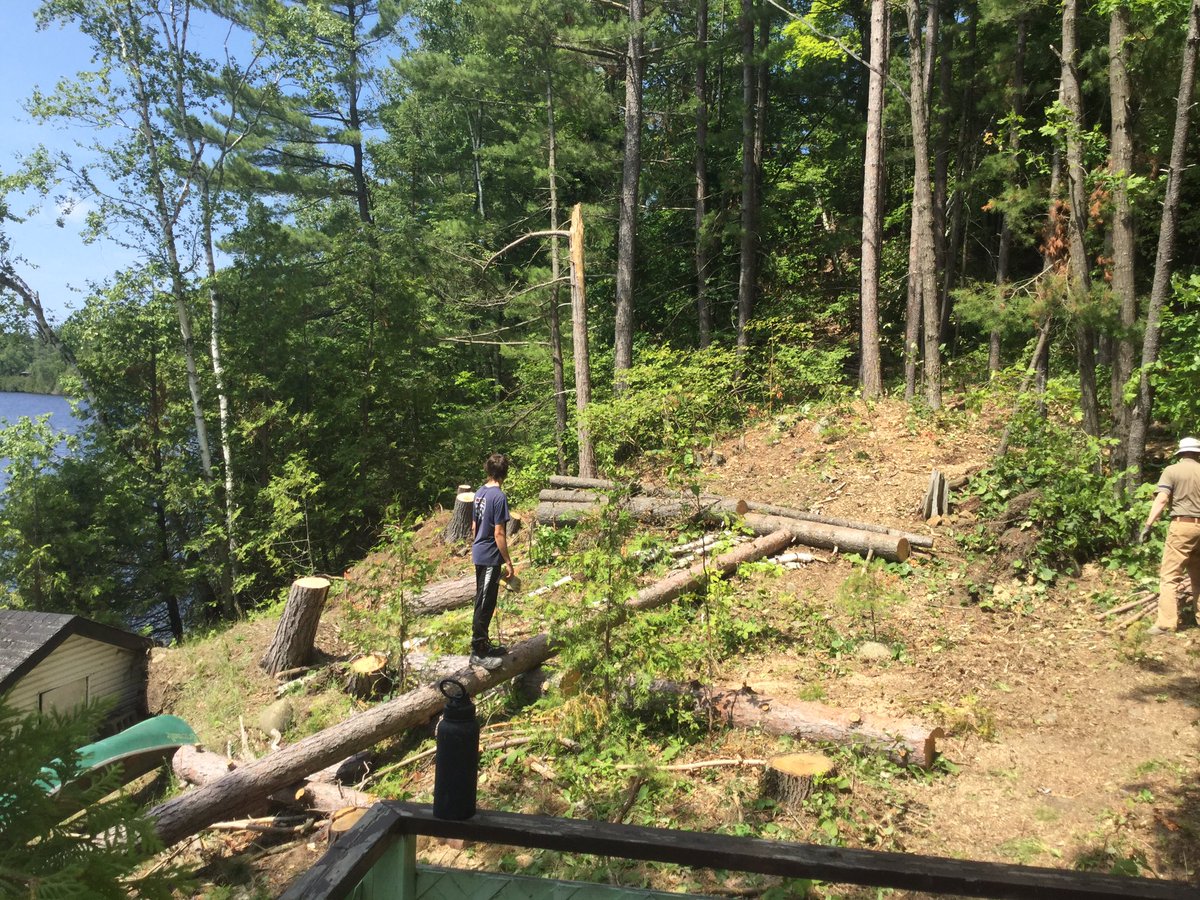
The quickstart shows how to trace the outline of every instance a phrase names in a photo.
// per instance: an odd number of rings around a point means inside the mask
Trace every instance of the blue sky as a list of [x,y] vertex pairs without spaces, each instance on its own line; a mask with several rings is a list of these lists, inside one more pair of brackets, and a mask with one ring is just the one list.
[[[77,133],[34,124],[22,107],[36,85],[47,91],[60,79],[88,66],[90,55],[85,39],[76,31],[57,27],[38,32],[32,15],[39,4],[33,0],[0,0],[0,170],[13,171],[20,156],[41,143],[56,149],[73,149]],[[29,260],[19,271],[40,295],[48,312],[59,322],[72,310],[82,305],[83,295],[89,281],[99,281],[130,261],[129,252],[109,242],[86,245],[79,235],[86,204],[78,207],[61,228],[56,225],[57,210],[48,208],[24,223],[7,225],[14,252]],[[13,203],[14,211],[21,210],[21,203]]]

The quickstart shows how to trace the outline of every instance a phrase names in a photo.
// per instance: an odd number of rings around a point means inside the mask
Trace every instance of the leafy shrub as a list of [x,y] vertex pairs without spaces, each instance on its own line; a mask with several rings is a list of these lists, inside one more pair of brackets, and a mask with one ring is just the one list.
[[1057,383],[1051,381],[1047,394],[1048,415],[1043,418],[1033,404],[1019,409],[1013,420],[1008,451],[991,469],[972,480],[972,492],[982,499],[981,518],[990,523],[979,530],[982,541],[991,541],[997,525],[1033,531],[1036,535],[1035,557],[1046,563],[1079,562],[1098,557],[1127,541],[1135,531],[1144,509],[1128,507],[1117,492],[1117,476],[1105,469],[1105,450],[1111,441],[1093,438],[1060,416],[1064,410],[1074,409],[1074,398]]
[[1195,336],[1200,333],[1200,275],[1194,274],[1185,280],[1179,279],[1176,283],[1177,304],[1163,309],[1161,340],[1159,361],[1150,376],[1155,390],[1154,412],[1156,418],[1170,424],[1173,431],[1183,434],[1194,434],[1200,427],[1200,347]]
[[857,569],[840,584],[836,593],[836,601],[850,617],[869,627],[874,641],[879,641],[879,627],[886,622],[891,607],[905,599],[905,595],[899,587],[897,577],[888,572],[884,563],[876,562]]

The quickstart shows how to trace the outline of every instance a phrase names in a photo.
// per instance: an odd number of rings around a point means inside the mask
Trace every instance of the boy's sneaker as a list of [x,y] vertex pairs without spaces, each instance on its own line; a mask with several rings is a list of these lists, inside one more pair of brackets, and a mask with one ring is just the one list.
[[503,662],[502,657],[506,655],[508,651],[506,647],[499,645],[490,645],[487,647],[471,653],[470,660],[471,665],[482,667],[490,671],[499,668]]

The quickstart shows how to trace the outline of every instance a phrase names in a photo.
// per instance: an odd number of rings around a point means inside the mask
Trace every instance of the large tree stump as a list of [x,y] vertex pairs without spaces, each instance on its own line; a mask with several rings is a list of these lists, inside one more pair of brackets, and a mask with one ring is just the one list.
[[390,680],[387,670],[387,656],[379,652],[371,652],[351,661],[347,668],[347,677],[345,685],[347,692],[363,700],[375,699],[389,688]]
[[467,491],[456,494],[454,506],[450,520],[443,533],[444,542],[448,544],[459,543],[471,538],[472,511],[474,496],[473,492]]
[[760,780],[760,789],[762,794],[775,800],[784,808],[791,812],[798,812],[802,809],[804,801],[810,796],[819,778],[830,775],[834,770],[834,762],[824,754],[798,753],[768,759]]
[[322,577],[312,576],[298,579],[293,583],[281,618],[272,641],[261,660],[260,664],[268,673],[273,675],[285,670],[309,664],[312,658],[316,631],[330,585],[330,581]]
[[506,526],[506,536],[511,537],[518,533],[521,529],[523,525],[523,518],[520,514],[514,513],[510,513],[510,518]]

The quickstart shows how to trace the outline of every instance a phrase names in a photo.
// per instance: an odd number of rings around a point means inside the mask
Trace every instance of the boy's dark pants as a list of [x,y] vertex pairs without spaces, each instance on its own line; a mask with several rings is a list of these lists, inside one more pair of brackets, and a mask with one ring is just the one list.
[[488,635],[491,621],[495,611],[502,569],[502,566],[491,566],[475,565],[476,589],[472,633],[472,653],[488,650],[490,643]]

